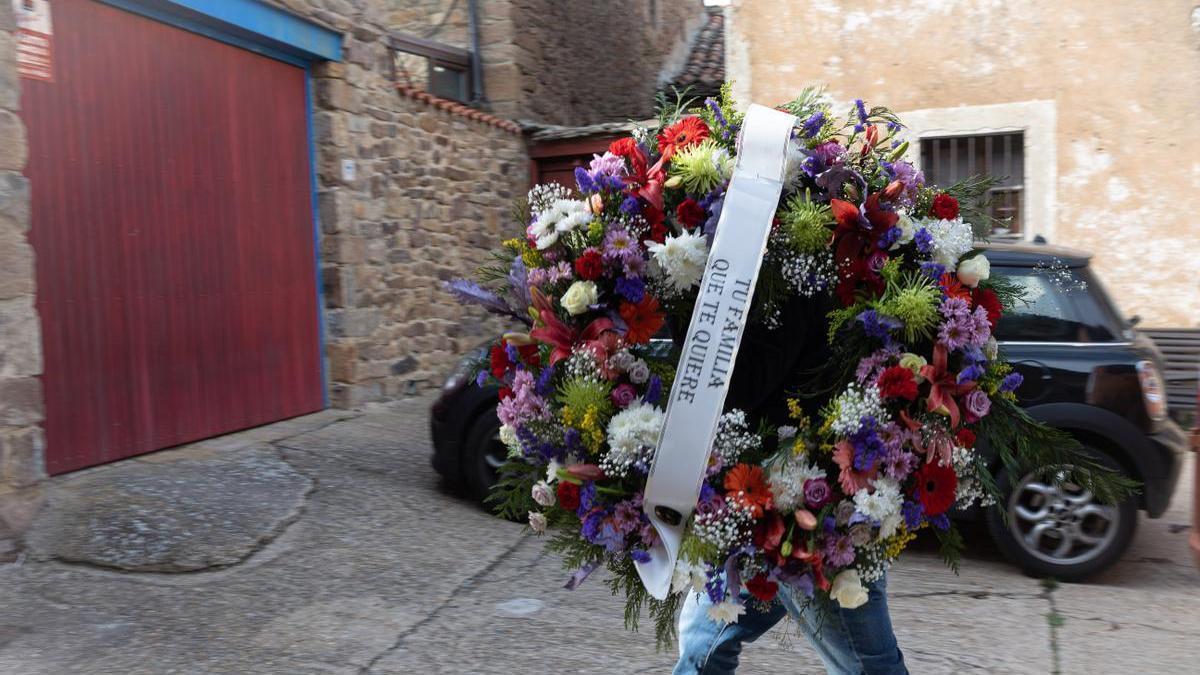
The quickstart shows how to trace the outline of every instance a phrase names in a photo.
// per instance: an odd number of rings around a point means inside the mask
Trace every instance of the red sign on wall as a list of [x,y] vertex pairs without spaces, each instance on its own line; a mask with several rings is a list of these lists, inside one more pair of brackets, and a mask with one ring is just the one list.
[[12,0],[18,28],[15,35],[17,68],[18,75],[23,78],[47,81],[53,81],[53,47],[49,0]]

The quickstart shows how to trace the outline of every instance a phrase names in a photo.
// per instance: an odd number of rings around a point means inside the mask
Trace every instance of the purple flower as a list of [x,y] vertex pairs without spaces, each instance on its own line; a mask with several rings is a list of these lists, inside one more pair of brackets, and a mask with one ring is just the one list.
[[969,320],[955,317],[947,320],[940,328],[938,334],[939,341],[943,343],[949,351],[953,351],[959,349],[970,342],[972,337],[972,332]]
[[624,263],[633,258],[640,257],[641,247],[626,230],[617,228],[611,231],[605,236],[603,243],[603,255],[605,259],[610,261]]
[[805,481],[803,488],[805,502],[809,508],[816,509],[822,508],[832,500],[833,496],[830,486],[825,478],[813,478]]
[[595,502],[597,490],[594,481],[587,481],[582,484],[579,493],[579,506],[575,512],[581,517],[595,506]]
[[489,375],[488,371],[484,370],[480,370],[477,374],[475,378],[475,383],[477,387],[483,387]]
[[538,376],[534,389],[536,394],[543,397],[549,397],[553,392],[552,383],[552,379],[555,373],[554,365],[542,369]]
[[834,536],[826,539],[822,552],[824,558],[827,565],[834,567],[843,567],[853,563],[855,556],[854,547],[851,539],[847,536]]
[[859,121],[862,123],[866,123],[868,120],[868,116],[863,99],[856,99],[855,104]]
[[598,192],[600,188],[589,172],[584,167],[576,167],[574,171],[574,176],[576,180],[579,191],[586,194],[591,193]]
[[632,549],[630,552],[630,556],[635,562],[642,563],[647,563],[650,561],[651,557],[647,550],[639,549]]
[[921,272],[931,279],[938,280],[942,277],[945,272],[945,267],[938,263],[931,261],[920,262],[920,268]]
[[637,198],[631,195],[626,197],[619,206],[619,210],[626,215],[637,215],[641,213],[641,207]]
[[878,242],[878,248],[882,250],[886,250],[888,249],[899,240],[903,233],[902,228],[898,227],[893,227],[884,232]]
[[985,392],[979,389],[974,389],[965,396],[965,405],[969,418],[973,418],[972,421],[985,417],[990,412],[990,400]]
[[914,470],[916,463],[916,456],[912,453],[901,448],[897,448],[889,451],[882,464],[885,475],[890,478],[897,481],[903,481]]
[[874,338],[889,342],[891,338],[890,331],[897,329],[902,325],[900,321],[888,316],[880,314],[874,310],[866,310],[857,315],[857,320],[863,325],[864,331],[868,336]]
[[593,158],[589,164],[588,171],[595,177],[599,176],[616,177],[623,176],[626,172],[625,162],[623,158],[607,151],[602,155],[593,155]]
[[652,374],[648,382],[646,393],[643,396],[643,401],[652,405],[657,403],[661,395],[662,387],[662,381],[660,377]]
[[918,229],[914,236],[914,241],[919,252],[924,253],[929,253],[932,249],[934,242],[932,234],[925,228],[923,227]]
[[803,133],[808,138],[814,138],[819,134],[825,123],[826,119],[824,112],[819,111],[812,114],[803,124]]
[[615,288],[617,293],[631,303],[638,303],[643,300],[645,292],[645,284],[639,277],[621,277],[616,281]]
[[710,601],[714,604],[718,604],[724,601],[726,588],[723,580],[718,570],[712,570],[708,572],[708,579],[705,585],[705,591]]
[[939,312],[948,319],[969,317],[971,314],[970,306],[964,299],[956,297],[950,297],[943,301],[939,308]]
[[611,398],[614,404],[621,409],[625,409],[637,399],[637,393],[632,384],[625,383],[616,387],[611,394]]
[[876,462],[884,457],[886,453],[886,448],[876,432],[877,426],[876,420],[870,416],[864,416],[861,421],[859,430],[849,436],[849,440],[854,449],[853,466],[860,471],[868,471]]
[[947,513],[942,513],[929,519],[929,521],[937,530],[944,531],[949,529],[950,523],[949,518]]
[[920,526],[924,518],[924,510],[922,504],[917,501],[907,501],[902,504],[901,511],[906,527],[910,531],[916,531]]
[[978,365],[969,365],[959,372],[956,380],[958,384],[962,384],[965,382],[969,382],[976,381],[984,375],[984,369]]
[[1017,390],[1023,382],[1023,376],[1019,373],[1014,372],[1005,377],[998,388],[1002,392],[1012,392]]

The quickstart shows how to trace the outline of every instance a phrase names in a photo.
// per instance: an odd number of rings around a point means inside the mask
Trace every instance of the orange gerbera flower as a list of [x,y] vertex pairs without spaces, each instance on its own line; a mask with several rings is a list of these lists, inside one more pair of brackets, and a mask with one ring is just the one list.
[[965,300],[969,305],[972,301],[972,297],[971,290],[963,286],[953,274],[947,273],[941,277],[940,283],[947,296],[952,297],[956,297]]
[[665,316],[660,310],[659,302],[652,296],[646,293],[641,301],[636,304],[625,302],[620,305],[619,314],[628,327],[625,336],[626,341],[633,344],[645,344],[661,329],[665,322]]
[[676,152],[701,142],[709,137],[709,129],[703,120],[697,117],[687,117],[666,128],[658,137],[659,150],[664,160],[669,161]]
[[760,518],[772,505],[772,496],[764,476],[762,467],[743,463],[739,463],[725,475],[724,486],[727,491],[726,495],[727,499],[737,502],[750,508],[754,518]]

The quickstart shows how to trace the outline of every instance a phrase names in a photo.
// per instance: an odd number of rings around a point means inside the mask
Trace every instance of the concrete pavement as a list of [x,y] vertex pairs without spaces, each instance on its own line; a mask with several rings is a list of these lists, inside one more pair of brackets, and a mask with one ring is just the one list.
[[[428,462],[427,399],[417,398],[356,412],[330,411],[54,479],[48,508],[35,524],[20,562],[0,566],[0,673],[610,673],[669,672],[674,654],[655,652],[653,636],[623,630],[620,604],[596,578],[574,592],[561,590],[566,574],[537,538],[441,490]],[[1200,653],[1200,575],[1191,566],[1186,544],[1190,491],[1182,486],[1163,520],[1143,520],[1127,558],[1092,584],[1048,588],[1003,563],[980,530],[967,536],[973,547],[957,577],[943,567],[930,547],[910,551],[890,576],[891,604],[898,635],[913,673],[1191,673]],[[822,673],[812,651],[783,625],[762,641],[746,648],[741,673]]]

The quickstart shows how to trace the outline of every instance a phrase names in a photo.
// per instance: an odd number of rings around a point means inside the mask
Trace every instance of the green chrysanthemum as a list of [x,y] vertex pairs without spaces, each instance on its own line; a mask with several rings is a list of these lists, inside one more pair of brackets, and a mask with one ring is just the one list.
[[680,186],[689,194],[707,194],[731,176],[733,169],[733,160],[729,153],[720,147],[711,139],[677,152],[672,159],[670,173],[673,178],[678,178]]
[[940,317],[937,308],[941,295],[939,290],[932,280],[919,275],[907,275],[898,281],[890,284],[884,296],[878,304],[878,311],[896,317],[904,322],[904,342],[911,343],[931,337],[939,323]]
[[797,194],[790,198],[778,215],[784,233],[793,249],[801,253],[814,253],[822,251],[828,246],[832,233],[830,227],[834,222],[829,205],[812,202],[807,192],[803,195]]
[[558,403],[562,406],[581,413],[590,409],[594,409],[600,417],[606,420],[612,414],[611,391],[611,386],[608,382],[588,378],[576,377],[568,380],[561,385],[557,393]]

